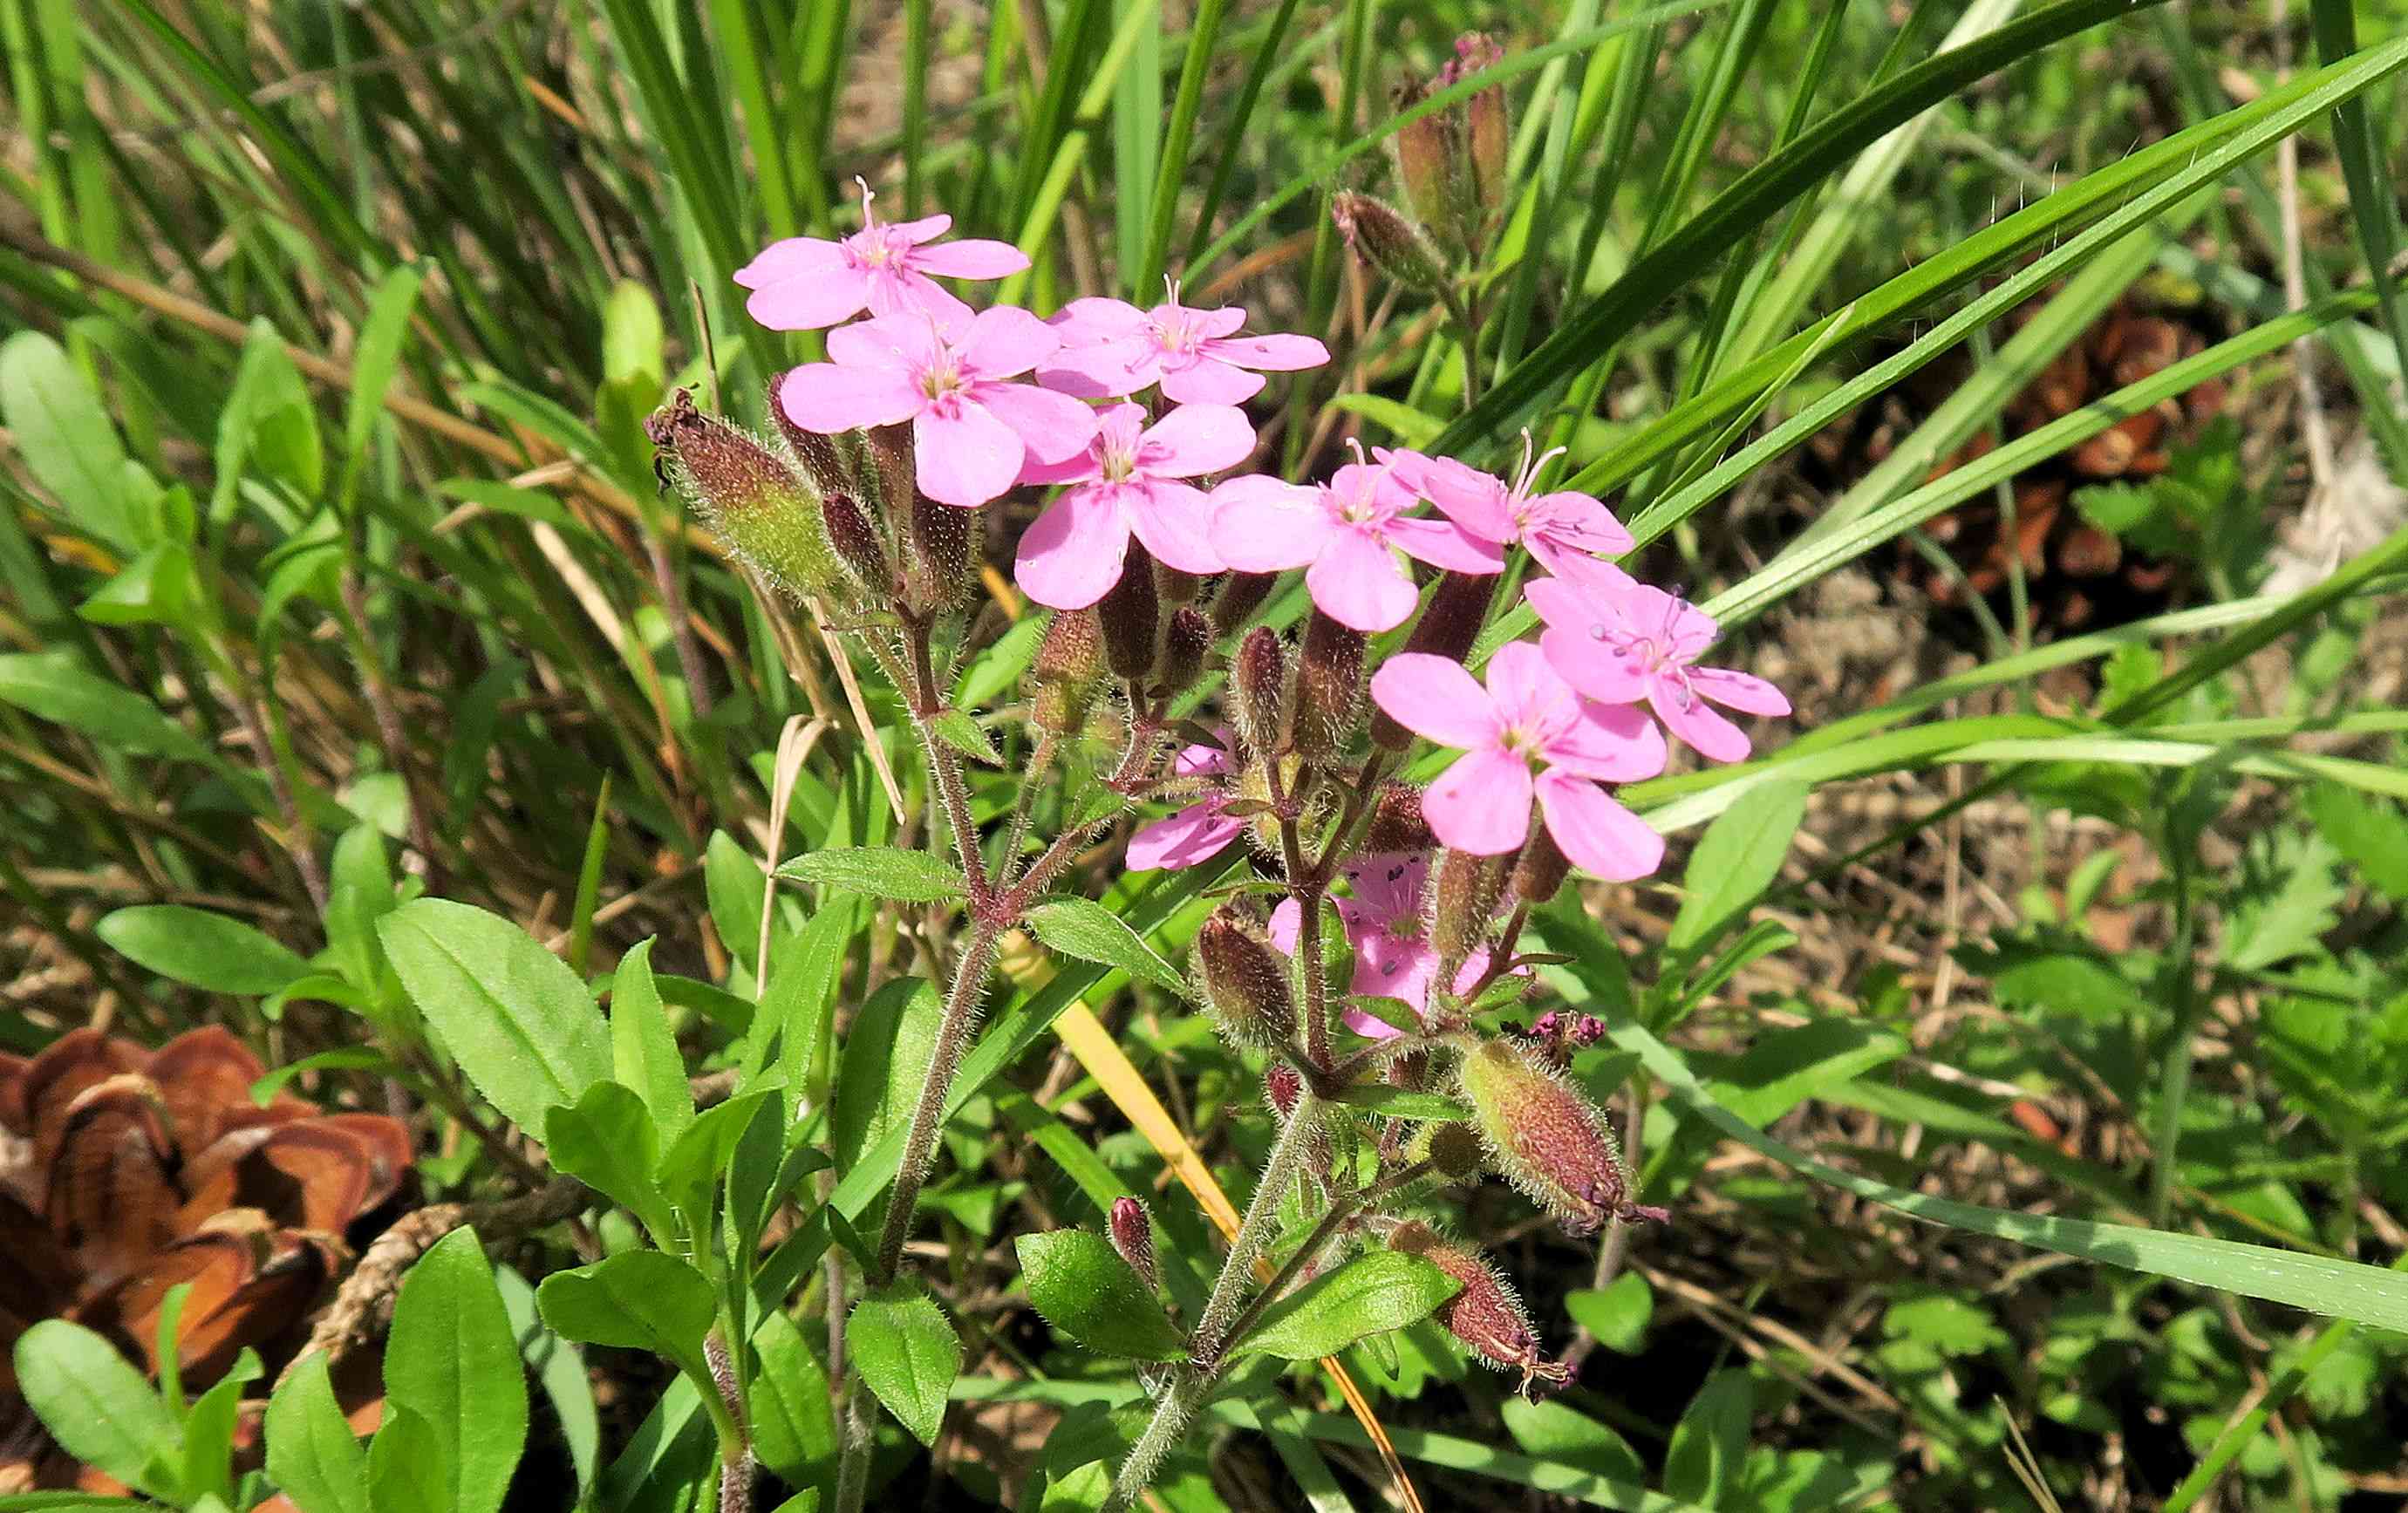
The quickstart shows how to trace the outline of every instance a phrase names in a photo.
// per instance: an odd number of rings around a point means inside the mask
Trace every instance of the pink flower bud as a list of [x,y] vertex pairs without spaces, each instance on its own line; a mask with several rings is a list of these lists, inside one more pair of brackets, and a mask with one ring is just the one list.
[[1571,866],[1545,826],[1534,826],[1515,863],[1510,882],[1515,899],[1523,904],[1541,905],[1553,899],[1567,878]]
[[1451,985],[1458,969],[1485,938],[1493,921],[1505,879],[1508,858],[1450,849],[1440,858],[1432,889],[1431,943],[1440,959],[1438,982]]
[[1309,618],[1298,663],[1293,738],[1296,749],[1309,760],[1327,760],[1342,753],[1359,718],[1367,637],[1316,607]]
[[1036,690],[1034,718],[1039,728],[1059,736],[1082,729],[1100,688],[1105,671],[1098,621],[1092,610],[1056,612],[1049,622],[1027,678]]
[[1266,757],[1280,750],[1285,740],[1287,690],[1285,649],[1278,634],[1259,625],[1249,631],[1240,641],[1230,671],[1234,695],[1232,714],[1243,749],[1252,757]]
[[1270,944],[1260,925],[1233,902],[1223,906],[1198,929],[1194,950],[1204,997],[1224,1036],[1237,1046],[1262,1048],[1283,1044],[1294,1034],[1297,1022],[1286,958]]
[[1391,781],[1381,785],[1360,849],[1366,854],[1419,853],[1433,849],[1437,843],[1423,815],[1421,790],[1408,783]]
[[1521,1375],[1520,1390],[1529,1394],[1540,1383],[1552,1390],[1570,1382],[1569,1368],[1544,1355],[1527,1313],[1512,1285],[1480,1250],[1446,1240],[1427,1225],[1411,1221],[1398,1225],[1387,1240],[1388,1249],[1426,1260],[1461,1283],[1461,1289],[1436,1311],[1436,1320],[1480,1361],[1493,1369]]
[[1266,1069],[1265,1079],[1266,1095],[1275,1113],[1283,1120],[1293,1115],[1300,1099],[1302,1088],[1301,1076],[1294,1066],[1283,1061],[1274,1062]]
[[1139,689],[1153,676],[1158,655],[1161,616],[1153,562],[1140,547],[1131,544],[1121,578],[1096,604],[1108,662],[1113,673]]
[[1132,1197],[1115,1198],[1108,1217],[1108,1234],[1114,1249],[1151,1291],[1159,1287],[1158,1266],[1149,1216],[1143,1204]]
[[915,493],[910,504],[905,538],[901,600],[907,612],[924,618],[968,604],[978,591],[985,512],[947,506]]
[[1575,1235],[1596,1230],[1610,1218],[1664,1220],[1664,1210],[1631,1204],[1627,1170],[1602,1111],[1564,1083],[1533,1049],[1502,1039],[1483,1041],[1465,1055],[1458,1073],[1460,1094],[1472,1108],[1495,1167]]
[[1442,290],[1447,280],[1445,257],[1425,231],[1392,207],[1369,195],[1344,191],[1332,198],[1332,219],[1350,248],[1365,262],[1394,281],[1426,293]]
[[1226,634],[1248,622],[1267,599],[1278,581],[1278,574],[1239,572],[1228,575],[1215,597],[1211,612],[1217,633]]
[[1161,662],[1156,681],[1156,692],[1167,695],[1184,692],[1201,676],[1212,638],[1211,623],[1206,614],[1188,604],[1176,608],[1164,631]]

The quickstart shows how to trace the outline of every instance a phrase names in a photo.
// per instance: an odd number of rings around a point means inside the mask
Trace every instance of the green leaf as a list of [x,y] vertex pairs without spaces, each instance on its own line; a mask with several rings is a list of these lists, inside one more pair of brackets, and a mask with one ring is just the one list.
[[537,1133],[552,1107],[575,1106],[587,1087],[609,1075],[610,1056],[606,1028],[588,991],[566,966],[522,930],[494,915],[460,903],[422,897],[383,917],[377,925],[388,957],[409,996],[480,1092],[519,1127]]
[[1042,902],[1027,912],[1026,924],[1044,945],[1062,954],[1120,969],[1131,977],[1174,992],[1185,992],[1184,978],[1105,906],[1084,898],[1062,898]]
[[698,1114],[685,1132],[660,1156],[655,1180],[666,1200],[674,1205],[698,1210],[707,1207],[708,1195],[728,1166],[738,1140],[766,1102],[779,1090],[771,1086],[748,1091]]
[[1184,1356],[1184,1336],[1170,1323],[1154,1293],[1104,1237],[1080,1229],[1017,1236],[1015,1246],[1024,1282],[1033,1306],[1056,1330],[1082,1346],[1102,1355],[1154,1361],[1178,1360]]
[[64,653],[0,653],[0,701],[18,707],[41,719],[70,727],[108,747],[130,753],[165,756],[199,763],[211,763],[212,754],[185,728],[161,712],[148,697],[74,666]]
[[1778,780],[1749,790],[1710,825],[1692,854],[1684,876],[1684,897],[1667,941],[1670,949],[1686,952],[1711,940],[1756,902],[1774,880],[1804,812],[1809,787],[1797,780]]
[[129,458],[100,397],[63,347],[46,334],[22,330],[0,345],[0,421],[10,434],[13,447],[41,487],[57,499],[76,526],[109,546],[131,552],[149,545],[155,533],[147,518],[149,495],[157,492],[153,482],[146,492],[136,479],[141,471]]
[[948,708],[929,722],[929,729],[948,746],[977,762],[989,765],[1001,765],[1001,753],[984,728],[968,711],[958,708]]
[[2369,884],[2397,902],[2408,902],[2408,820],[2396,805],[2367,798],[2337,783],[2326,782],[2311,787],[2303,796],[2302,807],[2318,831],[2359,871]]
[[860,1010],[843,1041],[831,1120],[831,1143],[839,1169],[851,1170],[862,1152],[888,1133],[908,1123],[933,1060],[942,1007],[934,985],[920,978],[896,978],[882,986]]
[[[514,1333],[475,1231],[465,1227],[453,1231],[427,1250],[404,1277],[384,1356],[387,1406],[422,1419],[443,1468],[441,1506],[452,1513],[492,1513],[498,1507],[525,1442],[528,1423],[527,1393]],[[372,1463],[392,1423],[390,1418],[370,1455]]]
[[332,1390],[326,1358],[321,1351],[300,1361],[277,1387],[268,1403],[265,1421],[266,1470],[270,1477],[302,1513],[367,1513],[367,1459],[342,1413]]
[[76,607],[78,616],[94,623],[115,625],[151,623],[179,626],[189,623],[196,592],[191,551],[179,542],[160,542],[135,558]]
[[764,1466],[791,1485],[810,1485],[833,1471],[838,1448],[829,1385],[824,1370],[790,1317],[781,1310],[766,1314],[751,1341],[760,1362],[748,1400],[756,1453]]
[[580,1493],[591,1490],[598,1465],[600,1443],[599,1416],[584,1353],[541,1321],[534,1288],[517,1272],[506,1266],[495,1269],[495,1279],[524,1363],[541,1386],[575,1474]]
[[352,378],[345,417],[344,493],[349,494],[364,464],[376,421],[394,379],[409,330],[408,321],[423,278],[419,268],[403,263],[391,268],[380,281],[372,296],[354,348]]
[[[452,1513],[457,1469],[434,1424],[423,1414],[388,1401],[380,1425],[368,1449],[366,1488],[372,1513]],[[504,1489],[495,1487],[490,1499],[480,1498],[480,1506],[497,1506]]]
[[653,940],[648,937],[624,954],[614,975],[609,1020],[612,1049],[612,1076],[620,1082],[638,1092],[650,1112],[663,1148],[672,1144],[694,1120],[695,1112],[684,1063],[666,1017],[649,960]]
[[89,1329],[58,1319],[36,1322],[16,1343],[14,1358],[19,1392],[66,1453],[136,1490],[176,1501],[182,1456],[180,1429],[161,1396],[109,1342]]
[[923,1444],[933,1449],[942,1423],[946,1402],[961,1363],[960,1340],[935,1303],[910,1282],[898,1280],[864,1298],[849,1316],[846,1338],[856,1370],[883,1406]]
[[1236,1345],[1237,1353],[1263,1353],[1292,1361],[1311,1360],[1336,1354],[1364,1337],[1416,1323],[1455,1294],[1462,1283],[1425,1259],[1391,1251],[1377,1251],[1355,1258],[1322,1276],[1266,1310],[1257,1327]]
[[1366,393],[1348,392],[1334,395],[1328,403],[1335,408],[1364,416],[1390,431],[1404,447],[1422,448],[1434,441],[1446,429],[1446,421],[1395,399]]
[[924,903],[967,897],[968,884],[957,867],[928,853],[890,848],[831,848],[792,859],[779,868],[780,878],[832,886],[865,894],[903,902]]
[[1511,1396],[1501,1404],[1501,1416],[1517,1444],[1533,1456],[1556,1465],[1575,1468],[1614,1480],[1641,1485],[1647,1478],[1646,1467],[1627,1442],[1618,1432],[1558,1401],[1532,1402]]
[[1710,1507],[1721,1506],[1727,1492],[1735,1487],[1745,1463],[1754,1406],[1752,1385],[1746,1371],[1727,1368],[1711,1377],[1675,1426],[1666,1459],[1663,1486],[1667,1495]]
[[221,415],[216,454],[217,484],[210,509],[212,520],[229,519],[243,475],[252,466],[285,484],[305,500],[314,500],[323,484],[323,458],[316,413],[306,385],[272,323],[263,316],[252,320],[234,383]]
[[550,1276],[537,1290],[538,1305],[546,1322],[563,1337],[583,1343],[647,1350],[671,1361],[701,1381],[710,1379],[703,1345],[716,1315],[716,1301],[710,1282],[689,1263],[660,1251],[639,1249]]
[[731,835],[724,830],[713,832],[706,846],[704,864],[706,898],[711,920],[730,952],[750,970],[755,959],[764,910],[767,906],[767,879],[759,859],[752,855]]
[[264,1374],[257,1353],[247,1348],[240,1350],[233,1365],[188,1408],[183,1424],[184,1452],[181,1481],[185,1499],[195,1504],[211,1497],[229,1502],[235,1495],[232,1466],[237,1419],[244,1388]]
[[1471,1111],[1458,1101],[1440,1094],[1411,1091],[1385,1084],[1368,1084],[1343,1090],[1335,1100],[1368,1113],[1402,1120],[1464,1120],[1472,1118]]
[[176,904],[122,907],[101,919],[94,930],[106,943],[145,969],[176,981],[217,992],[256,996],[280,992],[310,972],[304,959],[251,926],[220,914]]
[[656,1243],[667,1244],[671,1238],[670,1216],[655,1178],[659,1142],[652,1115],[638,1093],[618,1082],[606,1080],[593,1084],[574,1106],[554,1106],[548,1114],[541,1133],[552,1165],[615,1201],[638,1218],[652,1234]]
[[1059,1475],[1049,1477],[1038,1513],[1096,1513],[1108,1501],[1112,1480],[1111,1464],[1101,1460],[1096,1460]]
[[1627,1271],[1604,1290],[1577,1289],[1566,1296],[1566,1310],[1573,1320],[1609,1349],[1624,1354],[1636,1354],[1642,1349],[1653,1308],[1653,1292],[1644,1276]]

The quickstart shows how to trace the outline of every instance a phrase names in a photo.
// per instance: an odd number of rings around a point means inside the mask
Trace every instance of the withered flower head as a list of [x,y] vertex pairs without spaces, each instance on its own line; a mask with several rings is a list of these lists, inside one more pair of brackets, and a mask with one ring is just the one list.
[[1387,1238],[1388,1249],[1426,1260],[1461,1283],[1461,1289],[1435,1312],[1438,1321],[1484,1364],[1500,1371],[1521,1374],[1520,1390],[1535,1397],[1540,1387],[1559,1388],[1570,1379],[1567,1366],[1544,1354],[1527,1313],[1512,1285],[1481,1250],[1448,1240],[1426,1224],[1410,1220],[1398,1226]]
[[1489,1039],[1466,1051],[1459,1072],[1460,1094],[1472,1108],[1494,1166],[1574,1234],[1593,1232],[1610,1219],[1663,1220],[1666,1212],[1630,1203],[1628,1172],[1602,1112],[1571,1088],[1529,1048],[1506,1039]]

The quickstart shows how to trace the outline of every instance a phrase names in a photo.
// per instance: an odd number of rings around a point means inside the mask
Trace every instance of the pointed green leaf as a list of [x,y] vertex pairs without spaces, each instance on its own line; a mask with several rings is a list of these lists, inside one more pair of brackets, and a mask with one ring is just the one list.
[[948,1395],[961,1366],[961,1343],[937,1305],[910,1282],[896,1282],[861,1300],[849,1318],[846,1339],[857,1371],[884,1406],[924,1445],[933,1448],[942,1423]]
[[1364,1337],[1415,1323],[1455,1294],[1462,1283],[1425,1259],[1391,1251],[1376,1251],[1356,1258],[1317,1278],[1266,1310],[1257,1327],[1235,1346],[1238,1353],[1263,1353],[1288,1360],[1308,1360],[1333,1355]]
[[[409,1269],[399,1291],[385,1355],[385,1387],[388,1405],[419,1418],[444,1466],[441,1506],[451,1513],[494,1513],[527,1438],[527,1394],[515,1337],[476,1232],[463,1226],[437,1242]],[[390,1418],[370,1455],[372,1463],[392,1423]],[[372,1464],[371,1486],[380,1480]]]
[[1184,1356],[1184,1336],[1170,1323],[1155,1295],[1104,1237],[1079,1229],[1017,1236],[1015,1246],[1025,1285],[1034,1306],[1057,1331],[1087,1349],[1102,1355],[1168,1362]]

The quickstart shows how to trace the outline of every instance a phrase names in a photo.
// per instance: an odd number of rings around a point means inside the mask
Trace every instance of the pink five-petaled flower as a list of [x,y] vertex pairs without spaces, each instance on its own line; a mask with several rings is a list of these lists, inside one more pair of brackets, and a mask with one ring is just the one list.
[[977,507],[1011,488],[1028,457],[1042,463],[1062,463],[1083,452],[1097,428],[1094,410],[1077,399],[1009,379],[1026,371],[1054,349],[1059,338],[1036,317],[1015,307],[998,307],[980,313],[949,335],[924,314],[882,316],[831,332],[826,344],[832,362],[805,364],[789,372],[779,390],[785,415],[805,431],[828,434],[911,421],[919,489],[932,500],[957,507]]
[[[1215,791],[1164,819],[1141,827],[1132,835],[1126,849],[1126,865],[1129,870],[1183,869],[1208,861],[1245,830],[1248,821],[1221,812],[1228,795]],[[1211,778],[1228,772],[1228,759],[1224,748],[1200,744],[1184,747],[1173,759],[1172,773],[1175,778]]]
[[1486,690],[1461,664],[1435,654],[1407,653],[1391,657],[1372,678],[1372,697],[1393,719],[1432,741],[1467,751],[1423,795],[1424,817],[1440,842],[1467,853],[1497,856],[1519,848],[1527,837],[1534,792],[1551,835],[1566,858],[1598,877],[1618,881],[1646,876],[1661,862],[1663,838],[1598,785],[1649,778],[1662,770],[1667,752],[1661,733],[1635,708],[1587,704],[1553,670],[1537,646],[1518,641],[1498,649],[1489,664]]
[[1748,735],[1705,703],[1709,700],[1750,715],[1786,716],[1792,707],[1777,688],[1761,678],[1734,670],[1691,665],[1718,635],[1717,621],[1678,596],[1639,582],[1607,564],[1574,564],[1570,574],[1528,584],[1528,602],[1549,628],[1540,641],[1549,664],[1579,692],[1604,705],[1648,705],[1669,729],[1702,755],[1722,763],[1743,760],[1752,750]]
[[1404,518],[1417,496],[1392,474],[1384,451],[1378,464],[1359,462],[1338,468],[1328,482],[1315,487],[1297,486],[1263,475],[1233,478],[1213,491],[1212,544],[1229,568],[1246,572],[1273,572],[1304,565],[1308,589],[1316,607],[1342,625],[1366,634],[1390,630],[1411,616],[1419,599],[1413,582],[1397,554],[1398,550],[1434,566],[1477,575],[1498,573],[1504,564],[1501,550],[1447,521]]
[[1634,539],[1600,501],[1584,492],[1561,491],[1534,495],[1529,492],[1540,469],[1563,448],[1532,458],[1530,439],[1526,430],[1524,463],[1511,483],[1450,458],[1433,458],[1412,452],[1397,453],[1396,469],[1400,479],[1436,506],[1446,517],[1474,535],[1504,545],[1522,545],[1543,566],[1559,573],[1566,559],[1592,560],[1596,554],[1617,555],[1632,550]]
[[734,275],[735,282],[752,291],[746,308],[756,321],[774,330],[811,330],[838,324],[867,308],[873,317],[917,312],[948,328],[957,328],[970,320],[969,307],[929,278],[929,275],[981,279],[1001,278],[1029,268],[1031,259],[1006,242],[970,238],[932,247],[925,245],[950,228],[953,219],[945,213],[900,223],[880,224],[869,207],[874,195],[862,184],[864,229],[837,242],[816,237],[789,237],[772,244]]
[[1233,466],[1253,451],[1255,433],[1243,411],[1233,407],[1198,405],[1176,409],[1148,428],[1143,407],[1125,403],[1104,412],[1095,437],[1082,453],[1065,463],[1025,466],[1021,482],[1073,484],[1030,525],[1020,540],[1014,577],[1033,600],[1055,609],[1071,610],[1095,605],[1120,580],[1131,534],[1156,558],[1181,572],[1210,575],[1225,568],[1209,537],[1210,506],[1206,493],[1183,480]]
[[1237,405],[1250,399],[1266,385],[1260,370],[1291,371],[1326,364],[1330,357],[1324,344],[1307,335],[1279,334],[1247,337],[1235,335],[1247,318],[1243,307],[1196,309],[1180,305],[1177,285],[1167,282],[1168,300],[1147,311],[1117,299],[1092,297],[1071,301],[1050,321],[1065,339],[1063,349],[1039,368],[1037,380],[1058,391],[1089,398],[1127,396],[1158,382],[1163,397],[1182,404]]
[[[1430,860],[1425,854],[1401,852],[1360,857],[1343,869],[1352,895],[1333,898],[1354,952],[1354,968],[1349,995],[1398,999],[1425,1017],[1439,964],[1436,949],[1428,940],[1425,904]],[[1300,906],[1291,898],[1274,908],[1268,932],[1274,946],[1292,955],[1299,939]],[[1369,1038],[1389,1038],[1399,1033],[1394,1026],[1358,1007],[1348,1007],[1341,1016],[1346,1025]],[[1469,992],[1486,972],[1491,954],[1485,947],[1476,949],[1459,969],[1453,990],[1459,995]]]

